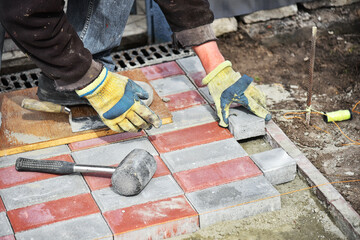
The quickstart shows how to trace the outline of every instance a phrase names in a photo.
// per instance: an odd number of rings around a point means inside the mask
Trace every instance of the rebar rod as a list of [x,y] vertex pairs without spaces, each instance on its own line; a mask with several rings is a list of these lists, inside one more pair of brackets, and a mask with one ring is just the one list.
[[311,48],[310,56],[309,73],[307,97],[307,110],[308,112],[306,114],[306,122],[309,126],[310,123],[311,107],[312,101],[311,103],[312,95],[313,81],[314,65],[315,59],[316,39],[317,27],[315,26],[313,27],[312,28]]

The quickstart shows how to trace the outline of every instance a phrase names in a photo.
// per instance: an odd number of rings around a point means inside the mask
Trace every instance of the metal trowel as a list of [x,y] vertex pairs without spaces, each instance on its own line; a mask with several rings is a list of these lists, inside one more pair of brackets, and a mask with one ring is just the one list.
[[89,130],[93,130],[107,127],[102,121],[98,115],[94,116],[81,117],[73,118],[70,108],[57,104],[51,102],[41,101],[33,99],[25,98],[22,102],[21,107],[25,108],[25,109],[45,112],[54,113],[65,113],[69,115],[69,122],[73,133]]

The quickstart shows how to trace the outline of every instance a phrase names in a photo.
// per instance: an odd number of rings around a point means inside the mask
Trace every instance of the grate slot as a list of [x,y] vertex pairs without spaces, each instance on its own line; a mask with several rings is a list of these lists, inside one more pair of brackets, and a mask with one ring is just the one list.
[[[111,53],[112,58],[114,63],[116,67],[115,70],[118,71],[128,70],[141,67],[157,64],[164,62],[171,61],[185,57],[191,56],[195,54],[192,50],[188,49],[181,49],[177,50],[173,49],[171,43],[161,43],[128,50],[115,52]],[[0,76],[0,92],[6,92],[23,89],[35,87],[38,85],[38,80],[40,76],[41,70],[39,69],[33,69],[26,71],[20,72],[2,76]]]

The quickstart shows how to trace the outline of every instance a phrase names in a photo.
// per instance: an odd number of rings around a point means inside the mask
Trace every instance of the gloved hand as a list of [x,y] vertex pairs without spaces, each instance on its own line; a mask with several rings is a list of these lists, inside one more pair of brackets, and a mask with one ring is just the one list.
[[246,75],[241,76],[240,73],[236,72],[232,69],[232,65],[230,61],[225,61],[218,66],[205,77],[202,81],[203,84],[208,86],[209,91],[216,105],[217,114],[220,119],[219,125],[223,127],[227,127],[229,123],[228,119],[229,115],[229,109],[232,102],[239,103],[248,109],[256,115],[263,118],[268,122],[271,118],[271,114],[266,109],[265,103],[266,99],[265,95],[251,84],[253,79]]
[[81,97],[85,97],[97,112],[105,124],[111,129],[118,132],[124,131],[133,132],[139,131],[141,129],[148,129],[152,125],[158,129],[162,123],[160,118],[144,104],[139,100],[148,98],[148,93],[145,91],[138,85],[128,78],[115,73],[110,72],[104,67],[99,76],[91,84],[80,90],[76,90],[76,93]]

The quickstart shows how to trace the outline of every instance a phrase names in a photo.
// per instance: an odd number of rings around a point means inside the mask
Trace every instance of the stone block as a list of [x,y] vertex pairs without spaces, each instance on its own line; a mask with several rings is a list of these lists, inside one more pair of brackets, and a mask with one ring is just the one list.
[[229,139],[223,140],[201,145],[162,154],[161,157],[172,173],[183,171],[196,168],[220,162],[246,156],[248,155],[236,140],[232,138]]
[[202,87],[198,89],[199,91],[205,99],[210,104],[214,104],[214,101],[207,87]]
[[235,17],[231,17],[229,18],[225,18],[215,19],[211,25],[212,28],[216,36],[217,37],[223,35],[223,34],[237,31],[238,23]]
[[188,78],[184,75],[176,75],[178,76],[173,76],[171,77],[154,80],[150,82],[153,87],[160,97],[163,97],[169,95],[188,91],[195,90],[194,86]]
[[230,160],[212,164],[197,168],[175,173],[173,175],[176,180],[185,192],[191,192],[200,190],[211,187],[229,183],[240,180],[257,176],[263,174],[260,170],[248,156],[244,156],[246,157],[242,157]]
[[210,106],[206,105],[198,106],[178,111],[172,112],[173,118],[173,123],[162,125],[159,129],[153,128],[145,131],[150,135],[154,135],[167,132],[178,130],[203,124],[212,122],[217,121],[217,117],[214,111]]
[[100,239],[109,240],[113,239],[112,234],[104,219],[100,213],[82,217],[69,219],[69,220],[59,222],[37,228],[31,230],[20,232],[15,235],[17,240],[26,240],[30,239],[43,240],[50,240],[48,239],[57,240],[90,239]]
[[200,220],[200,227],[203,228],[214,224],[220,222],[231,220],[236,220],[262,213],[277,210],[281,208],[281,203],[279,193],[266,179],[263,175],[218,186],[198,191],[187,193],[186,196],[199,214]]
[[177,111],[193,107],[199,105],[203,105],[207,104],[207,103],[204,98],[200,95],[198,91],[194,90],[193,91],[189,91],[171,95],[166,96],[167,100],[166,105],[171,112]]
[[234,136],[236,140],[241,140],[249,138],[261,136],[265,135],[265,120],[262,118],[258,117],[249,111],[242,107],[240,107],[236,108],[230,109],[229,123],[229,127],[228,127],[230,131]]
[[233,138],[230,132],[226,129],[219,126],[217,122],[213,122],[201,125],[192,127],[170,132],[149,136],[149,139],[154,146],[160,154],[164,153],[178,150],[198,145],[206,144],[212,142],[219,141],[224,139]]
[[13,209],[24,207],[36,204],[67,197],[89,192],[89,189],[81,175],[74,174],[70,175],[62,176],[57,177],[16,186],[0,190],[0,194],[5,205],[7,210],[9,211]]
[[167,198],[183,194],[183,192],[170,174],[165,176],[156,178],[153,178],[143,190],[138,195],[129,197],[122,196],[116,193],[110,188],[106,188],[92,192],[94,198],[103,213],[104,212],[127,207],[148,202],[155,201],[160,199]]
[[248,24],[251,23],[266,21],[273,19],[279,19],[295,15],[297,13],[298,9],[296,4],[292,4],[294,5],[291,5],[275,9],[267,10],[263,10],[252,13],[248,15],[247,15],[243,18],[244,22]]
[[193,232],[199,229],[199,224],[198,215],[183,195],[173,197],[145,203],[104,213],[104,216],[114,234],[115,239],[129,239],[133,240],[152,239],[163,239],[173,237],[179,235]]
[[134,149],[138,148],[143,149],[147,151],[153,155],[158,155],[158,154],[150,142],[147,138],[137,138],[139,139],[134,139],[127,141],[102,146],[88,149],[75,152],[71,153],[76,163],[80,164],[103,165],[108,165],[119,164],[126,156],[129,153]]
[[296,161],[292,158],[281,148],[276,148],[278,149],[274,149],[260,153],[255,154],[250,157],[256,164],[264,174],[268,181],[275,185],[280,184],[294,180],[296,173]]
[[319,0],[317,1],[308,2],[300,3],[307,9],[315,9],[323,7],[332,7],[348,5],[353,3],[360,2],[360,0]]
[[192,56],[190,57],[184,58],[176,60],[176,61],[179,65],[185,72],[185,73],[189,75],[190,73],[205,72],[205,71],[199,58],[197,57],[199,56]]
[[145,76],[148,80],[153,80],[157,79],[164,78],[176,75],[183,75],[184,73],[180,67],[179,67],[175,61],[170,61],[172,62],[167,62],[155,65],[153,65],[141,68],[141,70]]
[[6,214],[6,212],[0,212],[0,240],[1,238],[1,237],[13,234],[13,231]]

